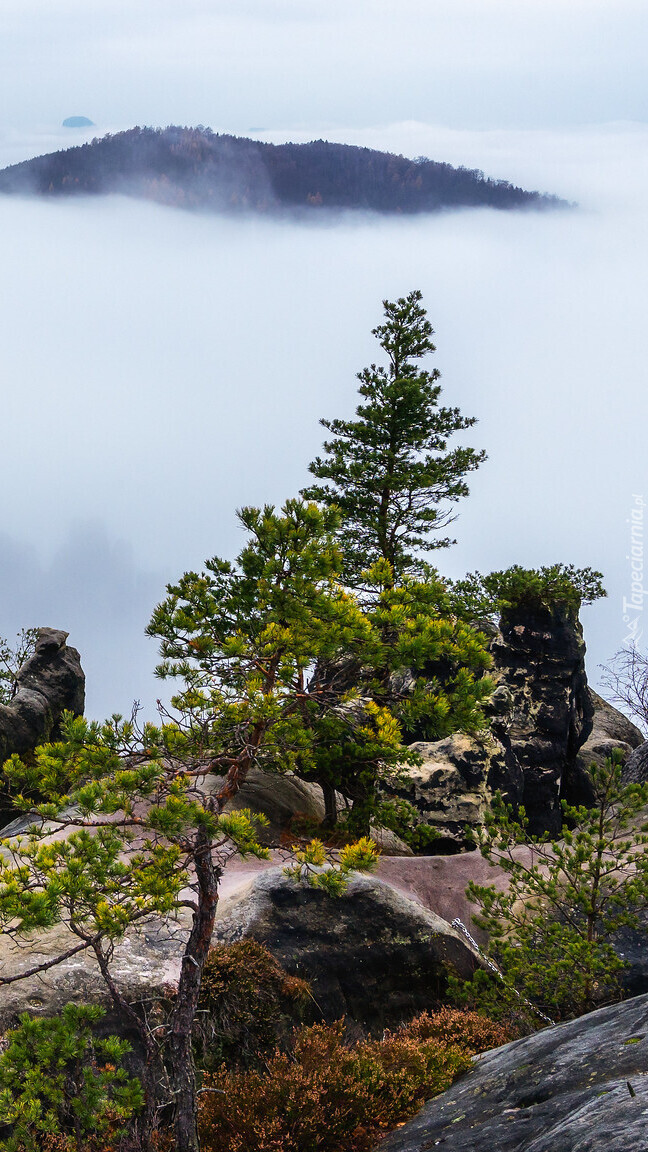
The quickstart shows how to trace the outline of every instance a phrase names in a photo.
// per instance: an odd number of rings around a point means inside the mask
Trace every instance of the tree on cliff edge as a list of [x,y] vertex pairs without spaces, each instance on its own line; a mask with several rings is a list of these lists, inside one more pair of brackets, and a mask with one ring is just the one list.
[[422,370],[416,362],[436,349],[431,339],[433,330],[421,301],[421,291],[414,291],[394,303],[384,300],[385,322],[372,330],[388,359],[387,368],[373,364],[358,374],[360,394],[367,402],[358,406],[355,420],[321,420],[334,439],[325,442],[326,458],[316,458],[308,468],[320,482],[304,489],[301,496],[328,506],[337,505],[343,518],[339,537],[344,556],[344,573],[350,587],[362,582],[362,574],[378,561],[386,560],[391,566],[395,583],[416,570],[415,552],[447,546],[453,541],[435,535],[455,518],[450,506],[469,492],[465,477],[485,460],[486,452],[459,447],[447,451],[448,437],[475,424],[475,418],[462,416],[458,408],[439,407],[439,369]]
[[[18,973],[0,972],[0,987],[40,973],[85,951],[94,956],[117,1015],[138,1033],[146,1057],[144,1075],[147,1105],[142,1144],[148,1150],[157,1109],[172,1107],[177,1152],[197,1152],[196,1087],[191,1037],[203,970],[212,939],[222,870],[233,853],[267,855],[257,840],[255,822],[248,811],[226,811],[256,765],[279,773],[316,756],[318,744],[327,734],[326,703],[305,693],[305,675],[314,662],[369,652],[374,645],[373,629],[355,600],[338,585],[340,557],[334,538],[338,513],[290,500],[281,514],[271,508],[243,510],[239,515],[250,536],[236,563],[212,558],[203,573],[186,572],[154,612],[148,632],[162,642],[161,674],[180,678],[174,715],[157,728],[147,724],[141,733],[118,717],[104,725],[68,717],[63,740],[41,747],[27,763],[14,756],[3,766],[18,809],[29,812],[32,827],[4,843],[0,867],[0,928],[15,939],[65,923],[71,936],[61,953]],[[192,926],[184,946],[178,987],[165,1025],[153,1029],[126,998],[112,974],[113,947],[139,922],[172,915],[183,906],[192,909]],[[400,728],[387,709],[368,707],[360,729],[347,724],[358,757],[377,765],[400,757]],[[336,895],[351,869],[369,869],[376,861],[374,844],[363,841],[346,849],[335,868],[310,874],[311,883]],[[299,865],[324,864],[323,846],[315,841]]]

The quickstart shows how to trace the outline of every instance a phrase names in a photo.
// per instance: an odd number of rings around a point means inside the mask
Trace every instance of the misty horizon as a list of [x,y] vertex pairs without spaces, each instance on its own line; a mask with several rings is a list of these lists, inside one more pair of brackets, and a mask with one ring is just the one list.
[[[90,715],[126,712],[138,698],[149,715],[161,688],[151,676],[157,652],[142,632],[167,583],[215,553],[233,558],[243,541],[234,510],[243,504],[281,503],[301,488],[322,440],[319,417],[348,416],[357,404],[355,373],[377,357],[371,329],[380,318],[381,301],[420,287],[435,330],[443,400],[480,419],[465,441],[487,449],[490,459],[471,480],[471,496],[458,506],[457,546],[432,557],[442,573],[455,578],[470,570],[568,562],[602,569],[611,598],[583,611],[591,677],[622,643],[621,595],[627,578],[624,533],[636,472],[627,444],[632,432],[609,376],[614,366],[625,372],[626,404],[643,405],[642,183],[632,169],[635,135],[602,133],[583,137],[560,172],[556,165],[565,143],[555,136],[544,160],[560,186],[581,193],[586,206],[574,213],[533,216],[470,209],[425,220],[344,219],[325,229],[258,220],[223,221],[117,197],[88,202],[3,201],[7,268],[15,294],[2,319],[5,360],[21,390],[10,388],[5,417],[15,432],[4,456],[10,475],[22,478],[3,517],[5,563],[0,633],[10,636],[21,627],[42,623],[67,630],[87,669]],[[596,187],[591,170],[611,142],[626,162],[616,189],[606,175]],[[532,134],[523,153],[518,134],[511,142],[511,167],[539,172],[540,164]],[[625,243],[634,226],[638,238],[633,249]],[[632,342],[623,339],[637,317]]]
[[[115,195],[99,200],[0,199],[7,292],[0,320],[4,373],[3,437],[6,495],[0,527],[0,634],[10,639],[24,626],[45,625],[67,630],[88,674],[88,715],[127,713],[137,698],[150,716],[162,687],[152,677],[157,651],[143,630],[167,583],[215,554],[233,558],[244,541],[234,510],[244,504],[280,503],[303,488],[322,441],[321,417],[349,417],[357,403],[357,373],[379,353],[370,331],[381,318],[381,302],[420,288],[433,326],[444,401],[480,421],[462,441],[489,452],[454,525],[457,546],[431,556],[443,575],[562,562],[601,569],[610,597],[582,611],[591,681],[625,640],[624,600],[630,591],[629,522],[635,496],[645,494],[641,436],[645,415],[648,101],[645,81],[646,21],[640,0],[512,3],[445,0],[431,7],[416,0],[332,0],[324,11],[293,0],[144,1],[127,9],[113,0],[63,0],[55,9],[39,0],[8,0],[0,61],[0,165],[4,166],[136,125],[195,124],[272,143],[323,139],[462,166],[579,204],[569,213],[522,213],[467,208],[414,219],[360,213],[307,221],[209,217]],[[86,115],[95,123],[85,130],[60,126],[70,115]]]

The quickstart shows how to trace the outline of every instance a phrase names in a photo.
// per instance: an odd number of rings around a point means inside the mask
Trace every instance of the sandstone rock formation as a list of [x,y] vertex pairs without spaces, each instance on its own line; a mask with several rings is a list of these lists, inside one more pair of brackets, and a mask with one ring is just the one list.
[[524,780],[522,770],[513,754],[492,736],[473,737],[458,733],[438,742],[417,742],[411,746],[422,758],[421,765],[409,769],[405,780],[384,790],[389,793],[404,798],[416,807],[423,821],[438,830],[439,838],[430,844],[429,851],[434,854],[451,854],[467,848],[465,829],[482,823],[495,791],[500,790],[510,804],[521,803]]
[[440,1146],[446,1152],[643,1152],[648,1143],[648,996],[642,996],[534,1034],[477,1058],[475,1069],[445,1093],[427,1103],[417,1117],[380,1143],[379,1152],[422,1152]]
[[591,764],[602,766],[615,749],[620,749],[624,754],[627,766],[634,752],[643,742],[643,735],[635,725],[624,715],[589,688],[589,694],[594,708],[592,729],[587,739],[580,749],[573,763],[569,765],[565,780],[564,797],[571,803],[589,803],[592,796],[588,773]]
[[490,672],[497,685],[487,707],[490,731],[480,738],[457,734],[437,742],[420,741],[412,746],[423,756],[423,765],[412,770],[408,781],[386,790],[407,799],[417,807],[423,820],[438,829],[441,837],[430,846],[429,852],[448,853],[466,848],[465,826],[480,823],[495,790],[501,791],[508,804],[524,804],[532,834],[559,835],[562,824],[561,799],[574,804],[588,803],[593,799],[587,769],[592,762],[602,764],[613,748],[621,748],[628,757],[627,772],[635,771],[634,779],[648,778],[648,747],[640,766],[642,734],[626,717],[588,688],[584,662],[585,648],[580,624],[561,608],[530,611],[519,608],[502,618],[499,629],[489,625],[493,666]]
[[[412,893],[404,894],[379,879],[360,876],[353,879],[346,894],[338,900],[288,879],[276,864],[262,865],[236,860],[225,872],[214,942],[230,942],[250,936],[265,944],[290,971],[312,981],[316,1003],[325,1018],[332,1021],[345,1014],[363,1026],[379,1028],[399,1022],[442,1000],[447,977],[446,963],[467,978],[480,962],[464,939],[445,920],[424,908]],[[116,946],[112,968],[117,983],[131,1001],[167,996],[178,980],[184,942],[190,928],[191,912],[184,908],[168,923],[157,921],[130,930]],[[105,987],[92,954],[83,951],[38,975],[0,988],[0,1028],[10,1025],[22,1010],[37,1015],[54,1015],[66,1003],[108,1003]],[[58,927],[15,944],[8,936],[0,936],[0,974],[14,975],[46,963],[79,942],[64,927]]]
[[627,783],[642,783],[648,780],[648,742],[644,742],[638,746],[632,751],[627,760],[623,770],[623,780]]
[[584,663],[585,651],[581,625],[562,607],[528,610],[518,609],[502,616],[499,635],[491,643],[494,677],[511,695],[510,707],[492,720],[493,733],[514,756],[522,771],[524,779],[522,798],[533,834],[558,833],[562,824],[560,801],[563,783],[579,751],[591,732],[594,709],[588,689]]
[[78,651],[65,644],[69,633],[49,628],[40,628],[38,634],[34,653],[18,672],[16,694],[9,705],[0,705],[0,764],[14,752],[23,754],[44,741],[59,738],[62,713],[67,710],[76,715],[83,714],[85,698],[85,680]]
[[214,938],[227,943],[250,936],[267,946],[289,972],[311,981],[314,999],[325,1019],[333,1021],[343,1016],[374,1030],[392,1026],[444,1000],[448,967],[468,979],[480,962],[464,938],[445,921],[375,877],[355,876],[345,894],[334,901],[322,892],[288,879],[276,868],[255,877],[221,904]]

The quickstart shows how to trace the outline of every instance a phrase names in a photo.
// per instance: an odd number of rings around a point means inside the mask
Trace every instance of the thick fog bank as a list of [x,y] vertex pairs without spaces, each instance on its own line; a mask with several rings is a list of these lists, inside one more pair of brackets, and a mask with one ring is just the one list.
[[357,401],[355,373],[378,354],[370,329],[380,320],[380,300],[421,287],[435,330],[445,401],[480,419],[469,440],[490,453],[455,524],[458,545],[436,556],[441,570],[455,577],[468,570],[568,562],[602,569],[611,598],[583,612],[592,672],[619,647],[628,633],[621,602],[631,594],[629,524],[637,495],[648,497],[644,452],[648,226],[645,129],[628,126],[560,135],[446,133],[444,152],[436,146],[443,131],[407,124],[353,141],[470,165],[580,201],[579,211],[534,214],[470,211],[406,220],[348,216],[315,226],[198,216],[125,199],[66,201],[0,200],[6,296],[0,319],[3,376],[3,456],[5,496],[0,524],[1,572],[0,635],[34,623],[66,628],[89,673],[89,713],[99,717],[141,699],[149,715],[160,690],[151,675],[156,646],[141,634],[164,583],[216,553],[232,556],[243,541],[233,510],[244,503],[280,502],[301,488],[323,437],[318,417],[351,414]]
[[433,117],[456,127],[549,125],[644,117],[648,109],[645,75],[647,25],[643,0],[465,0],[327,0],[326,5],[294,0],[139,0],[135,5],[113,0],[2,0],[3,34],[0,44],[0,105],[3,122],[28,126],[81,113],[98,123],[211,123],[224,117],[230,130],[245,134],[254,126],[334,124],[364,126],[389,118]]

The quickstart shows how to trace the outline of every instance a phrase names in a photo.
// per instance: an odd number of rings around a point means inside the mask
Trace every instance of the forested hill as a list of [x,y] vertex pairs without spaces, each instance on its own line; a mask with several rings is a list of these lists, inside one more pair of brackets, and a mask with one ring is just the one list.
[[0,192],[55,196],[84,193],[89,194],[123,193],[189,208],[267,212],[289,209],[313,212],[325,209],[361,209],[389,213],[428,212],[450,207],[538,208],[564,206],[557,198],[521,189],[504,180],[487,179],[482,172],[420,158],[415,160],[379,151],[318,140],[310,143],[275,145],[213,132],[209,129],[173,127],[158,129],[136,127],[83,145],[32,159],[0,171]]

